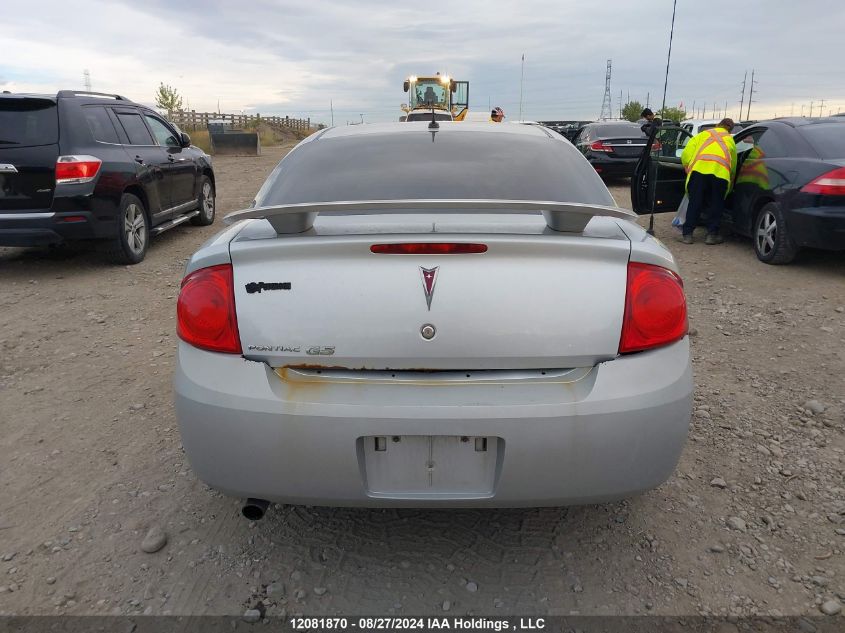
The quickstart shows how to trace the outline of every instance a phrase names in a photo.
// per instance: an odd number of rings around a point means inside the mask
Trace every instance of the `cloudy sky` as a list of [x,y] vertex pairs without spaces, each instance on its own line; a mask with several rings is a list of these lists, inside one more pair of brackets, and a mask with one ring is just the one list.
[[[160,81],[176,87],[193,110],[247,112],[301,116],[329,124],[333,102],[335,123],[397,120],[403,100],[402,80],[409,75],[439,72],[470,81],[471,110],[484,110],[499,105],[515,120],[519,112],[521,57],[524,53],[523,117],[527,119],[589,119],[599,115],[604,91],[606,60],[613,59],[612,94],[615,113],[621,98],[661,104],[673,0],[580,2],[568,0],[501,2],[471,0],[443,2],[360,0],[254,1],[92,0],[58,1],[2,0],[3,16],[0,31],[0,90],[40,92],[83,87],[83,71],[89,69],[93,90],[118,93],[151,106]],[[845,3],[826,0],[749,0],[745,2],[678,0],[666,105],[705,106],[737,117],[744,73],[756,69],[752,118],[812,111],[845,111]]]

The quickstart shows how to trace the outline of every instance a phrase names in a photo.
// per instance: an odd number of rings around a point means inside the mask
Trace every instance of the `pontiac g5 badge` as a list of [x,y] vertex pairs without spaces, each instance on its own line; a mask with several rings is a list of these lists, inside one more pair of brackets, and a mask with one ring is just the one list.
[[423,287],[429,312],[433,296],[437,275],[439,267],[436,267],[429,269],[420,266]]

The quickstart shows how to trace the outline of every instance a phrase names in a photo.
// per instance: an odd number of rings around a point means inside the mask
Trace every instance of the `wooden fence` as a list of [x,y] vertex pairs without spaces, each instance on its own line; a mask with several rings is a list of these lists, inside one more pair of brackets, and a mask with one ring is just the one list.
[[193,131],[207,129],[209,121],[223,121],[230,122],[234,128],[254,127],[257,123],[262,122],[278,127],[286,127],[293,130],[308,132],[310,128],[310,118],[304,119],[293,118],[286,116],[262,116],[258,114],[238,114],[207,112],[198,112],[191,110],[174,112],[170,118],[175,123],[184,130]]

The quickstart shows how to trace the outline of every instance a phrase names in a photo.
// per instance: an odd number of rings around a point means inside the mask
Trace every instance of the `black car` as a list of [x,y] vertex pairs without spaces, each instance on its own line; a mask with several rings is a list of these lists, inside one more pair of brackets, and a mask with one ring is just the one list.
[[583,126],[578,132],[572,142],[585,156],[601,176],[631,176],[638,159],[646,145],[647,137],[638,124],[625,121],[598,121]]
[[149,237],[187,221],[200,226],[213,224],[215,211],[215,181],[210,157],[190,143],[190,138],[152,110],[120,96],[62,90],[56,95],[0,94],[0,246],[27,246],[56,244],[73,240],[103,240],[113,261],[128,264],[140,263],[146,253]]
[[[758,258],[765,263],[784,264],[793,260],[801,247],[809,247],[840,251],[845,250],[845,119],[833,117],[819,118],[784,118],[754,123],[733,136],[737,146],[737,168],[732,189],[726,200],[726,212],[723,222],[735,232],[751,238]],[[676,211],[684,195],[686,175],[680,160],[680,151],[689,138],[688,132],[676,126],[664,126],[656,133],[655,145],[644,151],[637,166],[631,189],[633,208],[638,214],[648,213],[653,207],[656,212]]]

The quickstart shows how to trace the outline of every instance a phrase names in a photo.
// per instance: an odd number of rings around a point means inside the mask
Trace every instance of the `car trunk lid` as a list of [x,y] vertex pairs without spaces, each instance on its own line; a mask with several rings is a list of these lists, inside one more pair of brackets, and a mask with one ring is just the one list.
[[[230,246],[238,324],[244,356],[277,367],[332,367],[380,370],[464,370],[586,367],[616,356],[622,324],[630,243],[621,231],[614,238],[576,235],[532,235],[448,233],[405,235],[326,235],[235,241]],[[427,255],[373,253],[372,245],[411,242],[463,243],[484,244],[488,249],[482,253]],[[611,219],[600,218],[618,229]]]
[[626,158],[636,157],[640,155],[647,142],[647,138],[613,138],[609,139],[602,139],[602,144],[611,147],[612,151],[608,152],[608,156]]

